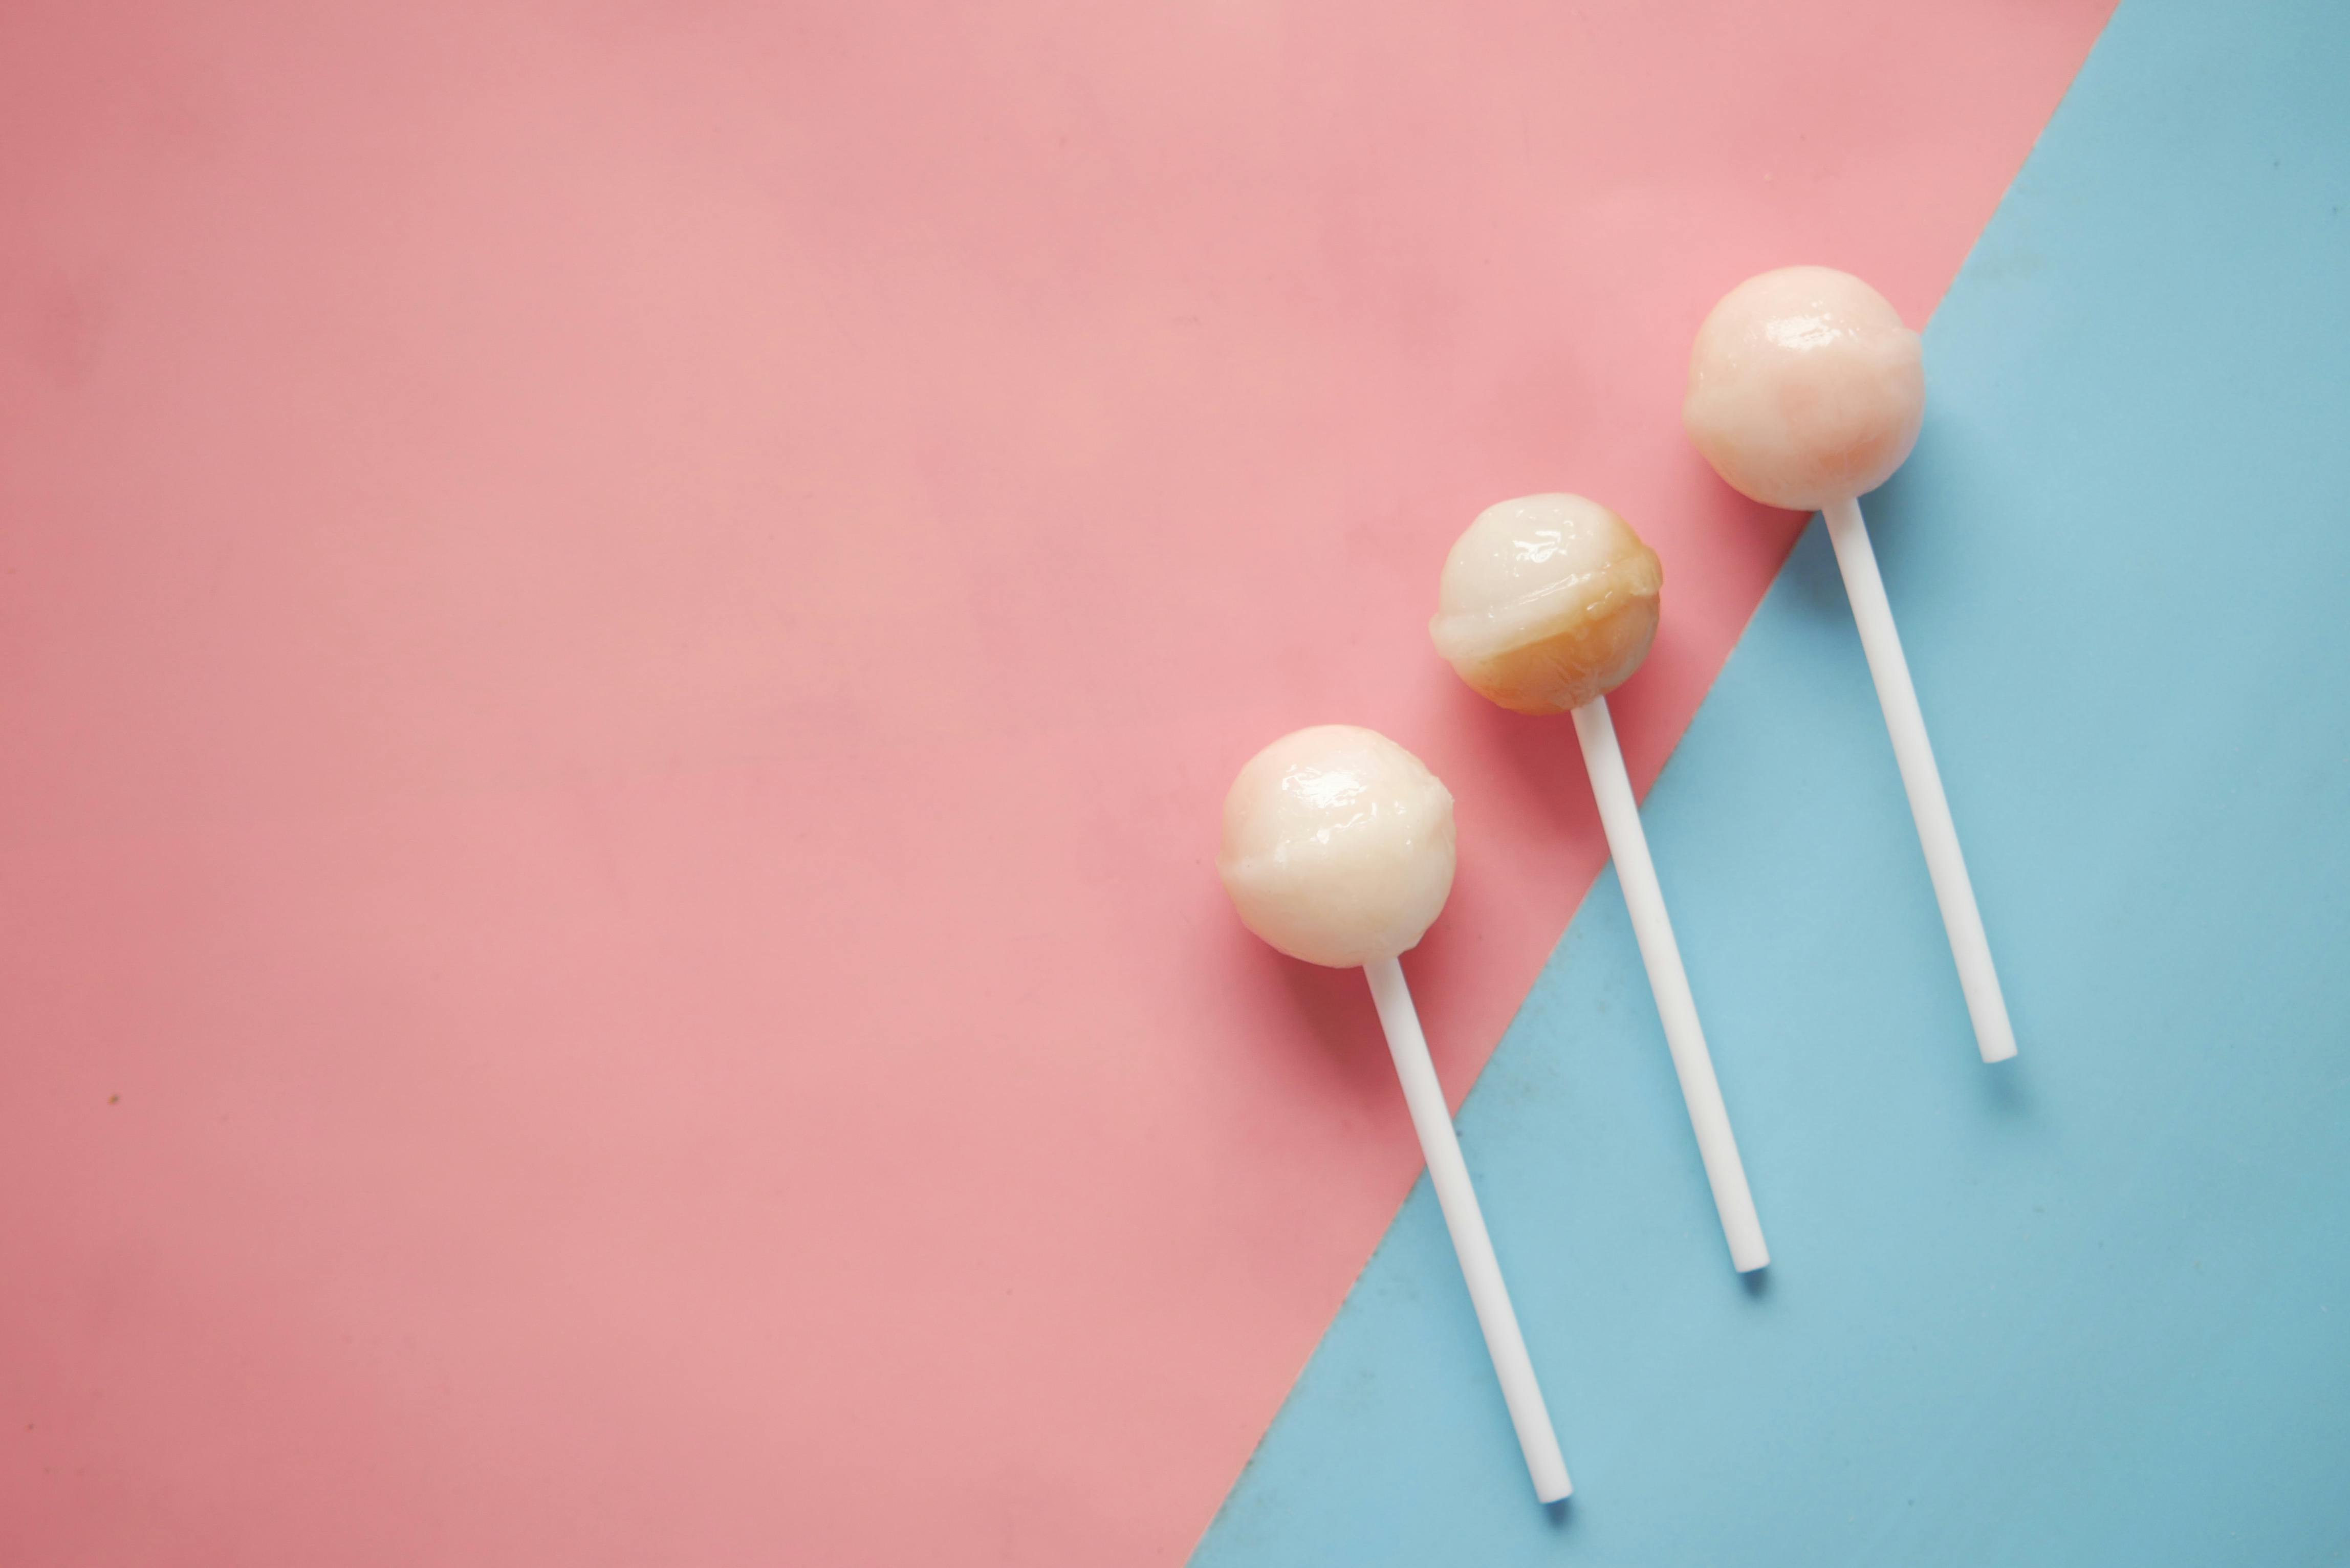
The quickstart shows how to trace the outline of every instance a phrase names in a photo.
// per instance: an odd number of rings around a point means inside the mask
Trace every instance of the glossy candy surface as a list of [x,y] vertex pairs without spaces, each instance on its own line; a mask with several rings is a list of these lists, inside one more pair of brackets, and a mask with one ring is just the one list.
[[1700,328],[1693,348],[1682,420],[1691,440],[1726,482],[1752,500],[1803,512],[1866,493],[1882,484],[1909,454],[1920,429],[1925,397],[1919,339],[1882,296],[1856,276],[1820,266],[1796,266],[1759,275],[1721,299]]
[[1532,715],[1563,712],[1600,697],[1627,678],[1645,657],[1656,629],[1662,577],[1660,562],[1620,516],[1592,501],[1572,494],[1548,493],[1507,500],[1482,512],[1451,550],[1440,578],[1439,612],[1430,624],[1432,642],[1467,684],[1503,707]]
[[1219,871],[1244,925],[1292,958],[1334,967],[1352,967],[1395,956],[1414,947],[1444,906],[1455,871],[1452,795],[1417,757],[1383,735],[1363,728],[1334,725],[1300,730],[1271,743],[1243,767],[1226,799]]

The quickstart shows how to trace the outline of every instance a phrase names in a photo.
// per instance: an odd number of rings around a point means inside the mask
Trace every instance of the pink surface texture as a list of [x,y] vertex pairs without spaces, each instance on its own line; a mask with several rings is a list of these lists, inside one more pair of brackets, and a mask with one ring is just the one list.
[[1922,322],[2092,40],[2106,4],[1398,5],[152,4],[15,0],[0,16],[0,1564],[1174,1564],[1196,1540],[1418,1169],[1362,979],[1284,961],[1238,928],[1211,870],[1222,793],[1243,759],[1305,722],[1364,722],[1417,750],[1459,797],[1459,888],[1410,970],[1447,1085],[1463,1092],[1604,859],[1570,727],[1491,710],[1434,658],[1424,630],[1444,549],[1483,504],[1537,489],[1581,489],[1628,515],[1666,562],[1664,630],[1615,708],[1638,776],[1653,776],[1785,551],[1797,520],[1740,502],[1686,448],[1676,417],[1690,335],[1729,284],[1794,259],[1856,270]]

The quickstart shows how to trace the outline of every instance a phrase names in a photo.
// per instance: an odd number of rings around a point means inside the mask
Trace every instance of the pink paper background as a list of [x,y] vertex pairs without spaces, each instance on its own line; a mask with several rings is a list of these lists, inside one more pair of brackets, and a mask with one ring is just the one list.
[[1371,723],[1420,752],[1459,796],[1462,867],[1452,907],[1410,967],[1448,1085],[1465,1089],[1604,857],[1569,729],[1494,712],[1456,687],[1424,639],[1437,563],[1479,505],[1531,489],[1579,488],[1625,511],[1666,559],[1669,612],[1656,654],[1615,704],[1637,775],[1653,775],[1786,549],[1795,521],[1737,503],[1685,451],[1676,416],[1685,344],[1711,300],[1749,271],[1813,258],[1862,271],[1921,321],[2093,39],[2106,4],[1381,5],[172,5],[16,0],[0,20],[0,1563],[28,1564],[1174,1563],[1199,1534],[1418,1168],[1360,980],[1278,961],[1232,921],[1210,867],[1221,792],[1247,753],[1306,722]]

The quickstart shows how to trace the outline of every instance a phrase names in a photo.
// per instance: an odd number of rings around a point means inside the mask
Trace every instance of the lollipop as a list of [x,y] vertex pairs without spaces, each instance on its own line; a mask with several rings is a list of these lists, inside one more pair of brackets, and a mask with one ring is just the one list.
[[1430,627],[1436,648],[1470,686],[1503,707],[1527,714],[1572,713],[1602,821],[1734,1267],[1741,1273],[1764,1267],[1768,1252],[1669,919],[1604,694],[1629,676],[1646,655],[1658,623],[1661,570],[1657,557],[1617,514],[1581,496],[1545,493],[1501,503],[1482,512],[1451,550],[1441,576],[1439,611]]
[[1721,299],[1700,327],[1692,353],[1683,421],[1692,441],[1726,482],[1749,497],[1773,506],[1822,513],[1843,575],[1921,843],[1982,1059],[1988,1064],[2014,1056],[2016,1043],[1915,691],[1856,497],[1880,485],[1909,454],[1920,429],[1924,395],[1919,340],[1882,296],[1857,277],[1806,265],[1750,278]]
[[1442,908],[1453,878],[1455,854],[1451,796],[1411,753],[1375,732],[1348,726],[1322,726],[1296,732],[1264,748],[1242,769],[1226,799],[1219,871],[1244,925],[1279,950],[1313,963],[1365,969],[1437,1197],[1539,1500],[1555,1502],[1572,1490],[1565,1465],[1398,959],[1419,941]]

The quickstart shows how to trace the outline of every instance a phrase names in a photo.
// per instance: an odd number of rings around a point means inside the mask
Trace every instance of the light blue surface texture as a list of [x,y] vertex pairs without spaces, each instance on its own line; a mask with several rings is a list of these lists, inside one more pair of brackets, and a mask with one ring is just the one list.
[[2350,5],[2222,5],[2126,0],[1927,332],[1929,415],[1916,457],[1866,508],[2018,1028],[2022,1055],[2002,1068],[1980,1064],[1842,586],[1814,520],[1646,805],[1646,820],[1776,1261],[1754,1290],[1730,1273],[1617,885],[1602,877],[1474,1090],[1460,1127],[1578,1489],[1562,1511],[1535,1505],[1425,1179],[1408,1201],[1196,1554],[1197,1568],[1969,1564],[2305,1564],[2350,1563]]

